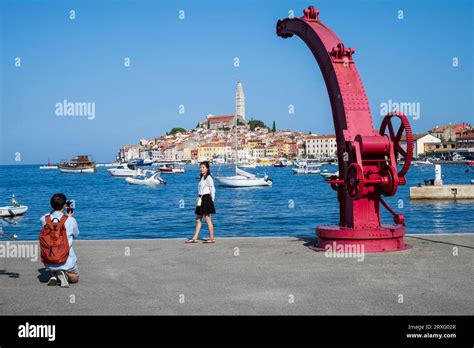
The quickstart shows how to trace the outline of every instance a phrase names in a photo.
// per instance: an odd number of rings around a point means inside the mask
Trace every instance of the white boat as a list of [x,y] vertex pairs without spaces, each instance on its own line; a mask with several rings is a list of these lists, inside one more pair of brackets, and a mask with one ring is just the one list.
[[159,185],[166,184],[166,181],[160,177],[160,173],[155,171],[155,172],[148,172],[144,179],[141,179],[128,177],[125,179],[127,183],[132,184],[139,185],[143,185],[154,186]]
[[113,176],[118,177],[134,177],[143,175],[143,173],[141,169],[136,165],[131,163],[124,163],[114,168],[110,168],[106,170]]
[[170,174],[183,173],[185,172],[184,165],[180,163],[162,163],[159,167],[160,172],[164,174]]
[[318,168],[321,167],[321,164],[309,164],[305,161],[296,161],[294,166],[291,170],[296,174],[318,174],[322,171]]
[[433,165],[433,163],[431,161],[427,160],[416,160],[412,162],[414,166],[415,165]]
[[236,166],[236,176],[228,176],[224,177],[222,176],[218,176],[214,177],[218,183],[222,186],[233,187],[247,187],[268,186],[272,186],[272,180],[266,175],[262,178],[258,177],[254,174],[245,171],[240,169]]
[[339,171],[335,171],[337,172],[323,172],[319,174],[324,177],[325,180],[329,180],[330,178],[334,176],[338,177],[339,175]]
[[292,168],[292,170],[294,173],[295,174],[318,174],[322,171],[315,166],[304,166],[302,167],[296,167]]
[[15,196],[16,195],[13,195],[11,200],[12,204],[13,205],[9,206],[0,207],[0,217],[4,218],[5,217],[12,217],[22,215],[27,212],[28,208],[28,206],[22,205],[18,202]]
[[248,163],[240,163],[236,165],[239,167],[244,168],[256,168],[256,164]]

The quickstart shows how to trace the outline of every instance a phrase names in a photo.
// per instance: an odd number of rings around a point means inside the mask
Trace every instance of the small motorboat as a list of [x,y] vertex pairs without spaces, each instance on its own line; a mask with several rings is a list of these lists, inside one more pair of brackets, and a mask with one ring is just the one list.
[[142,171],[136,164],[132,163],[123,163],[116,167],[107,169],[107,170],[112,176],[119,177],[134,177],[143,175]]
[[470,166],[474,166],[474,161],[466,161],[465,164]]
[[278,161],[277,161],[272,165],[275,167],[284,167],[288,166],[288,160],[285,158],[279,158]]
[[159,171],[164,174],[170,174],[183,173],[185,172],[184,165],[183,165],[179,163],[162,163],[159,168]]
[[0,207],[0,217],[4,218],[7,217],[12,217],[22,215],[26,213],[28,209],[28,206],[22,205],[19,203],[14,194],[11,201],[13,205],[9,206]]
[[127,183],[137,185],[144,185],[153,186],[166,184],[166,181],[160,177],[160,172],[156,172],[156,171],[149,172],[147,171],[145,178],[141,179],[128,177],[125,179]]

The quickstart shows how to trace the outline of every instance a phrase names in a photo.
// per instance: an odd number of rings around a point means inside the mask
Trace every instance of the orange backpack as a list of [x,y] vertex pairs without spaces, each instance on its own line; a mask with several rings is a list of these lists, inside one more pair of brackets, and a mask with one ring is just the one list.
[[41,254],[41,259],[43,263],[61,264],[66,262],[69,255],[69,244],[66,229],[64,225],[68,217],[69,216],[64,215],[56,222],[52,221],[51,216],[47,215],[45,218],[45,224],[42,229],[39,238]]

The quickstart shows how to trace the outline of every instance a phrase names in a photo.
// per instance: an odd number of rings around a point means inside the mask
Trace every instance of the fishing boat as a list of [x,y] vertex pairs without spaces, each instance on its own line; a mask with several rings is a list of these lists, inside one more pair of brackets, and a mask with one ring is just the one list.
[[12,217],[22,215],[26,213],[29,207],[25,205],[21,205],[16,198],[14,194],[11,199],[12,205],[10,206],[6,206],[0,207],[0,217],[4,218],[7,217]]
[[288,160],[285,158],[280,158],[272,165],[275,167],[287,167],[288,165]]
[[184,165],[183,165],[179,163],[162,163],[159,167],[159,171],[164,174],[170,174],[183,173],[185,172]]
[[272,186],[272,180],[266,175],[263,177],[259,177],[256,175],[248,172],[241,169],[236,166],[235,169],[237,174],[233,176],[221,176],[219,175],[215,176],[216,181],[218,182],[220,186],[235,187],[249,187],[268,186]]
[[40,166],[39,169],[44,170],[49,170],[56,169],[59,167],[57,166],[51,165],[50,158],[48,158],[48,164],[45,166]]
[[88,155],[80,155],[75,157],[71,160],[61,161],[58,165],[59,170],[63,173],[96,173],[96,167],[95,162],[90,159]]
[[112,176],[117,177],[134,177],[138,176],[143,175],[143,173],[141,169],[135,164],[131,163],[123,163],[116,167],[107,169],[107,170]]
[[141,179],[128,177],[125,179],[127,183],[137,185],[144,185],[153,186],[166,184],[166,181],[160,177],[160,172],[154,171],[147,171],[145,178]]
[[470,166],[474,166],[474,161],[466,161],[465,164]]

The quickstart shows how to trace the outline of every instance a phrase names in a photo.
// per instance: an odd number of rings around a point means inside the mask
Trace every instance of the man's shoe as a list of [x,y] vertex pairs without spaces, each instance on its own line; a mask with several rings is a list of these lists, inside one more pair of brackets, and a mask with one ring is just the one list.
[[59,271],[58,274],[58,279],[59,279],[61,283],[60,284],[61,288],[69,288],[69,283],[67,279],[67,277],[64,271]]
[[57,279],[56,274],[52,273],[52,274],[47,284],[49,286],[55,286],[57,283]]

